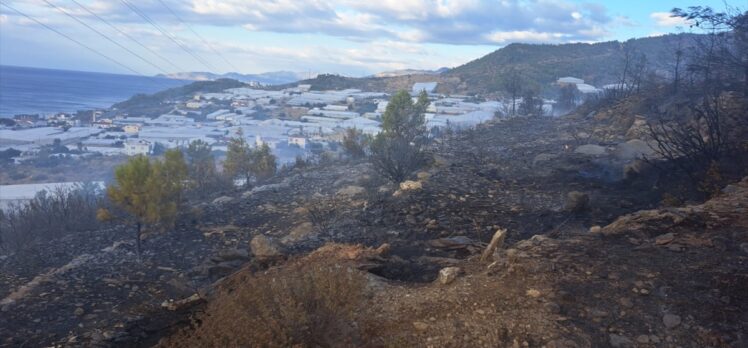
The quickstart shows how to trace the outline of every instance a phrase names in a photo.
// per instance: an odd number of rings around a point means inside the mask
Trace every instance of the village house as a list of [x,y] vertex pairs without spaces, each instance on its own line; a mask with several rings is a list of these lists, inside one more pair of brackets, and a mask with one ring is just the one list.
[[290,136],[288,139],[288,144],[290,145],[294,145],[300,147],[301,149],[305,149],[306,147],[306,139],[305,137],[297,136]]
[[124,147],[124,153],[128,156],[144,155],[148,155],[152,150],[152,146],[151,142],[143,140],[136,139],[132,139],[125,142]]

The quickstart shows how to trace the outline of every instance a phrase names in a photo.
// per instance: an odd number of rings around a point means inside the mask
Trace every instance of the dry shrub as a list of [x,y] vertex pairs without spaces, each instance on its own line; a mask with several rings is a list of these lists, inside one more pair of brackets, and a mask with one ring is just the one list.
[[199,319],[200,323],[193,329],[185,330],[161,342],[161,346],[178,347],[192,346],[197,347],[315,347],[362,346],[363,338],[357,320],[362,317],[360,312],[365,295],[367,280],[361,272],[350,267],[337,264],[316,264],[273,270],[259,276],[248,276],[229,285],[233,290],[227,289],[226,293],[210,304],[205,314]]
[[330,197],[314,197],[308,201],[305,207],[307,209],[309,219],[319,234],[320,233],[329,233],[331,228],[333,228],[342,217],[342,212],[345,206],[343,200],[334,195]]

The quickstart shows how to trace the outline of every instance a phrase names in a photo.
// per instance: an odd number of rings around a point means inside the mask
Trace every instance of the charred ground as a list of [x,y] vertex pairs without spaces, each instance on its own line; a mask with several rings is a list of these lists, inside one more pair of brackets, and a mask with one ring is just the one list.
[[[367,278],[364,299],[343,317],[353,345],[494,346],[498,345],[561,346],[641,345],[738,346],[745,343],[746,321],[746,189],[742,183],[711,205],[646,213],[634,212],[658,207],[663,197],[657,178],[644,169],[626,173],[636,149],[637,124],[633,118],[614,127],[592,117],[510,119],[441,138],[431,148],[433,164],[399,187],[385,183],[366,162],[341,163],[292,169],[265,185],[242,192],[218,193],[212,201],[191,203],[173,231],[147,235],[143,263],[137,263],[130,231],[121,226],[69,236],[5,258],[2,264],[0,333],[3,345],[147,345],[204,346],[206,337],[219,346],[225,337],[207,335],[206,329],[235,321],[222,310],[232,295],[246,290],[245,281],[261,282],[270,275],[294,274],[293,267],[341,266]],[[498,228],[508,229],[507,249],[490,269],[476,258]],[[324,257],[303,256],[329,243],[363,245],[342,259],[335,247]],[[441,268],[457,265],[465,273],[446,286],[435,281]],[[589,233],[631,212],[634,218]],[[606,135],[585,147],[593,135]]]

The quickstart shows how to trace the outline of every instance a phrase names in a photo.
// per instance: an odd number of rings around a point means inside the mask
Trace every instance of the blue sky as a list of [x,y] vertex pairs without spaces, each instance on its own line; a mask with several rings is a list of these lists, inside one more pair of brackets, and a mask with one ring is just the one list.
[[[592,42],[618,40],[691,30],[679,19],[670,17],[668,13],[673,7],[708,6],[721,10],[725,6],[722,0],[672,1],[618,0],[614,1],[538,0],[378,0],[374,1],[348,0],[183,0],[0,0],[4,3],[28,15],[121,63],[117,64],[49,30],[5,6],[0,7],[0,64],[92,71],[151,74],[182,71],[199,71],[256,73],[279,70],[361,76],[383,71],[408,68],[427,69],[458,66],[513,42],[541,43]],[[139,16],[128,4],[146,14],[165,34]],[[112,43],[75,20],[71,16],[94,28],[120,45]],[[114,28],[101,21],[97,16],[109,22]]]

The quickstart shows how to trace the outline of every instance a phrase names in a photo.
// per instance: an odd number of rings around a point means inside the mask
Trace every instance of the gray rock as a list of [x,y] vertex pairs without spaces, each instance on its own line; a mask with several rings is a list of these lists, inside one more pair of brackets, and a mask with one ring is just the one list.
[[448,284],[452,282],[457,278],[461,271],[460,267],[445,267],[440,270],[438,277],[438,282],[443,285]]
[[558,155],[554,154],[546,153],[542,153],[534,157],[533,161],[533,165],[536,165],[549,161],[558,157]]
[[586,155],[595,156],[605,155],[606,153],[606,148],[602,146],[593,144],[586,144],[578,147],[573,151],[576,153],[582,154]]
[[250,243],[250,247],[253,255],[261,262],[277,260],[284,258],[285,252],[282,246],[267,236],[260,234],[253,238]]
[[748,254],[748,243],[741,243],[740,245],[740,249],[745,253]]
[[364,187],[352,185],[348,185],[340,189],[336,192],[337,195],[342,196],[351,197],[356,196],[362,194],[366,191]]
[[671,242],[675,239],[675,235],[671,232],[657,236],[655,239],[655,244],[658,245],[663,245],[667,244]]
[[613,334],[610,334],[609,338],[609,342],[612,347],[630,347],[634,346],[634,345],[633,341],[625,336]]
[[671,329],[676,327],[680,325],[681,324],[681,320],[680,316],[672,314],[665,314],[662,319],[664,324],[666,328]]
[[544,303],[544,308],[549,312],[553,314],[559,314],[561,311],[561,306],[554,302],[549,302],[545,304]]
[[223,196],[217,198],[212,201],[213,204],[224,204],[233,201],[233,198],[228,196]]
[[619,303],[622,307],[627,308],[631,308],[634,306],[633,302],[630,298],[624,297],[620,299],[619,298]]
[[227,261],[232,261],[237,260],[244,261],[249,260],[250,256],[248,251],[240,249],[228,249],[224,250],[221,250],[216,257],[218,262]]
[[79,317],[84,315],[85,311],[83,308],[79,307],[77,307],[74,311],[74,315]]
[[450,250],[457,249],[463,249],[476,244],[477,243],[468,237],[464,236],[453,236],[455,237],[442,238],[436,239],[429,241],[429,245],[434,248]]
[[253,194],[268,191],[281,189],[286,188],[290,186],[290,183],[284,180],[283,182],[275,184],[269,184],[255,187],[250,191],[250,195]]
[[728,185],[722,189],[722,192],[728,194],[733,193],[737,193],[735,192],[739,191],[739,187],[736,185],[731,184],[729,185]]
[[633,139],[626,142],[618,144],[615,151],[615,155],[620,159],[625,160],[629,160],[642,158],[646,156],[650,156],[654,154],[654,150],[645,142],[641,140],[637,139]]

